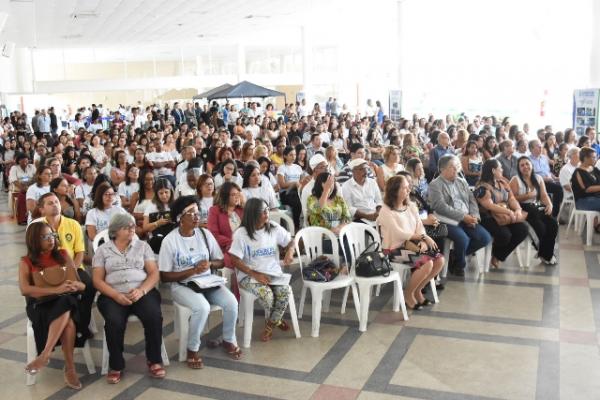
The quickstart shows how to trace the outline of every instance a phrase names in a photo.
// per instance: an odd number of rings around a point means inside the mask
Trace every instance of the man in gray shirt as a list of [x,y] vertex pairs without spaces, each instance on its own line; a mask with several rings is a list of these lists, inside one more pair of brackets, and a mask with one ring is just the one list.
[[518,158],[513,155],[514,151],[513,142],[510,140],[504,140],[499,144],[499,148],[500,152],[496,158],[500,163],[502,167],[503,172],[503,176],[507,179],[507,182],[513,177],[517,175],[518,162]]
[[[449,266],[450,272],[457,276],[464,276],[464,271],[466,264],[466,256],[471,254],[488,245],[492,239],[488,231],[479,224],[480,217],[477,203],[466,181],[458,176],[460,169],[460,160],[454,155],[445,155],[440,158],[438,166],[440,175],[430,183],[428,196],[431,207],[442,218],[442,222],[447,219],[448,239],[453,241],[454,246],[455,264]],[[451,221],[455,221],[454,225]]]

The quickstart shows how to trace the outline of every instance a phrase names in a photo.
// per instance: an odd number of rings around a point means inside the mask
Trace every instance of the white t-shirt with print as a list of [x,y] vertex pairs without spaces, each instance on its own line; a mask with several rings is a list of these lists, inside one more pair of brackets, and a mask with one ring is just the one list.
[[118,195],[124,197],[129,200],[131,200],[132,193],[139,192],[139,183],[137,182],[133,182],[128,185],[124,182],[121,182],[118,187]]
[[119,206],[113,206],[108,209],[102,210],[96,209],[98,208],[93,208],[87,212],[85,224],[87,226],[92,226],[96,227],[96,232],[99,232],[103,230],[108,228],[110,220],[114,214],[128,214],[126,210]]
[[[233,235],[233,240],[230,248],[229,253],[239,258],[252,269],[273,276],[281,275],[282,272],[279,259],[279,251],[278,246],[284,247],[288,245],[291,240],[291,234],[278,224],[274,222],[270,221],[272,227],[268,233],[264,228],[259,230],[254,233],[254,240],[250,239],[245,228],[241,227],[236,230]],[[248,275],[238,270],[236,273],[239,281]]]
[[[194,236],[186,237],[182,236],[177,228],[172,231],[164,238],[162,242],[158,259],[159,270],[165,272],[180,272],[192,268],[201,261],[208,260],[221,260],[224,258],[221,250],[216,240],[210,231],[202,229],[206,236],[206,241],[206,243],[199,229],[194,229]],[[211,276],[210,269],[203,273],[194,275],[182,281],[184,283],[194,279]],[[206,244],[207,241],[208,245],[208,250]]]
[[242,190],[246,200],[253,198],[259,198],[265,200],[267,203],[269,208],[277,208],[279,204],[272,186],[270,184],[266,185],[264,183],[256,188],[252,188],[248,187],[243,189]]
[[279,166],[277,171],[277,175],[282,175],[286,182],[298,182],[303,174],[303,170],[299,165],[295,164],[289,165],[283,164]]

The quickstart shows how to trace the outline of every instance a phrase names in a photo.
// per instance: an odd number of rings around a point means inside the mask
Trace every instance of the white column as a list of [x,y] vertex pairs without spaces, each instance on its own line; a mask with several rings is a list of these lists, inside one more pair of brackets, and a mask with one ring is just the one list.
[[246,62],[245,47],[243,44],[239,44],[236,47],[237,56],[236,54],[237,67],[237,79],[238,83],[244,80],[245,80],[246,74]]
[[312,44],[311,29],[307,25],[301,26],[302,48],[302,78],[303,90],[305,93],[306,103],[310,105],[312,98],[312,81],[313,69]]
[[592,1],[592,13],[593,17],[592,26],[592,43],[590,57],[590,79],[589,77],[590,88],[600,88],[600,2],[596,1]]

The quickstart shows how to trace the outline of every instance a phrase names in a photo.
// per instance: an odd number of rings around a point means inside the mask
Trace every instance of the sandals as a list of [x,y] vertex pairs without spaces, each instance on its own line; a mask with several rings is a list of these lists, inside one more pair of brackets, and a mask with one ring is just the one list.
[[116,384],[120,382],[122,374],[122,371],[120,371],[110,370],[107,375],[107,383],[112,384]]
[[202,369],[204,366],[203,360],[200,356],[198,351],[193,351],[187,350],[187,357],[186,362],[188,367],[192,369]]
[[241,358],[242,352],[239,346],[229,342],[223,341],[221,345],[224,349],[224,350],[231,358],[235,360],[239,360]]
[[148,367],[150,376],[155,379],[163,379],[166,375],[166,371],[163,366],[162,364],[158,363],[152,364],[151,362],[147,362]]
[[277,326],[281,331],[288,332],[291,328],[289,324],[285,321],[282,319]]
[[273,333],[273,329],[276,325],[272,321],[268,320],[270,321],[266,321],[265,327],[261,336],[261,340],[264,342],[270,341],[272,337]]
[[64,381],[67,387],[68,387],[75,390],[79,390],[83,387],[76,372],[74,368],[68,370],[65,368],[63,369],[64,373]]
[[30,375],[33,376],[37,374],[41,369],[48,365],[50,360],[49,359],[42,365],[38,367],[33,367],[32,364],[33,364],[37,361],[37,357],[35,360],[28,364],[25,368],[25,372]]

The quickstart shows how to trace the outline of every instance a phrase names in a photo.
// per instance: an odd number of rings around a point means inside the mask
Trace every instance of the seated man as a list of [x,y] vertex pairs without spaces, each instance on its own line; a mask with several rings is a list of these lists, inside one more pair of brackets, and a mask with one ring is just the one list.
[[497,155],[496,158],[500,163],[502,167],[503,173],[504,178],[506,178],[507,182],[517,175],[517,162],[518,158],[514,154],[514,149],[513,142],[508,139],[500,142],[499,146],[500,154]]
[[563,197],[563,190],[557,177],[551,172],[548,157],[542,154],[542,146],[539,140],[535,139],[529,142],[530,159],[533,165],[534,173],[542,177],[546,187],[547,192],[552,195],[553,209],[552,216],[557,217]]
[[[340,185],[351,179],[353,175],[352,167],[350,165],[351,160],[360,159],[366,160],[366,150],[363,144],[359,143],[352,143],[349,150],[350,152],[350,159],[346,165],[342,169],[336,179],[336,180]],[[368,166],[367,177],[371,179],[376,179],[377,166],[371,162]]]
[[438,166],[440,175],[430,183],[428,198],[432,209],[441,216],[457,222],[457,226],[448,222],[448,238],[454,242],[455,264],[450,266],[450,273],[459,276],[464,276],[464,271],[466,264],[466,256],[474,253],[479,249],[488,245],[492,239],[488,231],[479,224],[480,220],[479,208],[466,180],[457,176],[461,165],[458,157],[451,155],[445,155],[440,158]]
[[371,221],[375,221],[378,216],[381,207],[383,203],[379,188],[375,180],[367,177],[368,171],[368,162],[361,158],[357,158],[350,161],[348,165],[352,170],[352,178],[342,185],[342,195],[349,207],[353,220],[358,221],[363,219]]

